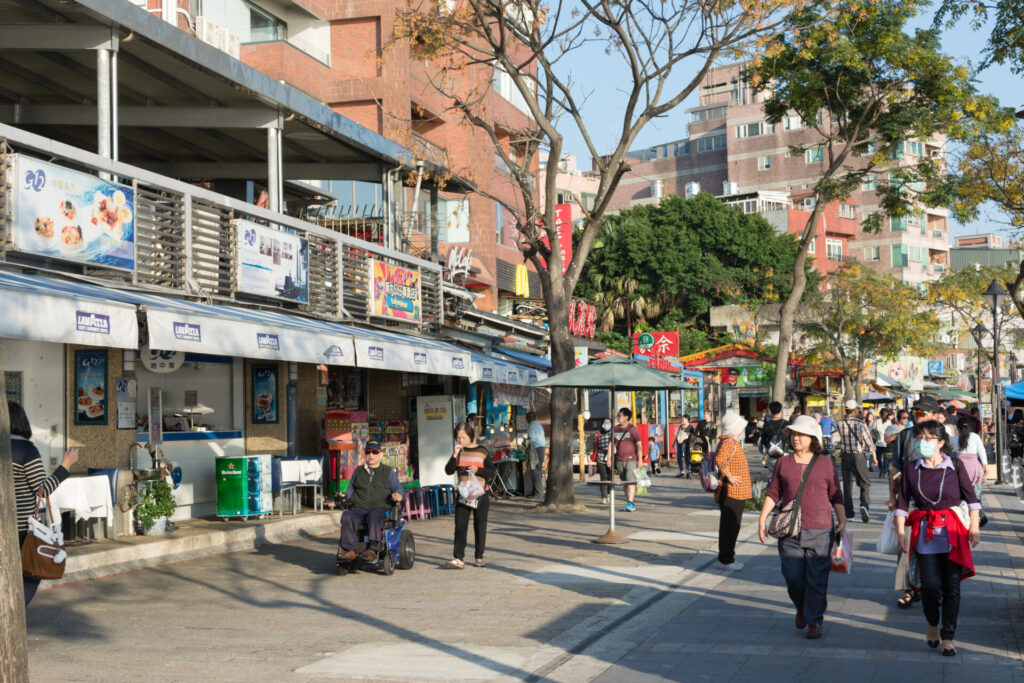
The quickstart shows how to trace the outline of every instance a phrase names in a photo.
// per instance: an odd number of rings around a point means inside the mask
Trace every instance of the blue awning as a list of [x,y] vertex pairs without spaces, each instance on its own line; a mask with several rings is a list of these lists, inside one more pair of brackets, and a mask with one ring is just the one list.
[[551,361],[545,357],[512,351],[505,349],[501,349],[496,352],[497,357],[506,356],[514,360],[522,362],[529,366],[546,370],[550,370],[552,366]]

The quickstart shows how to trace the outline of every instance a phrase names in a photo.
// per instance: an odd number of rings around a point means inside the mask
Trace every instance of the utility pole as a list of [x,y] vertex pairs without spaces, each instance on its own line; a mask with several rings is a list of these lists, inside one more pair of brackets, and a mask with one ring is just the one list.
[[[18,543],[16,505],[14,486],[9,414],[6,400],[0,400],[0,681],[22,682],[28,680],[27,640],[20,548]],[[0,379],[3,379],[2,362],[0,358]]]

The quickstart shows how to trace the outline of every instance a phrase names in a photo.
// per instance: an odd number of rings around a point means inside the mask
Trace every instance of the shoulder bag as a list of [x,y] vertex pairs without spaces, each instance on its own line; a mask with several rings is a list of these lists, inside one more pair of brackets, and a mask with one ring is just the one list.
[[55,580],[63,577],[65,569],[65,562],[67,555],[64,549],[64,539],[59,523],[55,524],[53,520],[52,507],[48,493],[46,497],[47,522],[41,521],[38,517],[44,489],[41,487],[38,493],[34,513],[28,520],[28,532],[22,545],[21,554],[24,578],[40,580]]
[[799,509],[806,483],[820,453],[815,453],[805,471],[798,491],[794,499],[780,508],[775,508],[769,518],[766,527],[767,534],[779,540],[797,536],[801,530],[801,525]]

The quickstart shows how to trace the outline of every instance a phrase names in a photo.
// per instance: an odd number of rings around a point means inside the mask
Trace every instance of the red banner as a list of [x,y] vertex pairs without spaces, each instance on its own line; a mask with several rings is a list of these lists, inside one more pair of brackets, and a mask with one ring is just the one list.
[[[572,229],[571,204],[556,204],[555,209],[557,237],[560,254],[562,275],[566,273],[573,254],[572,245]],[[542,238],[542,243],[550,249],[550,241],[546,233]],[[542,266],[547,268],[547,263],[543,257],[539,257]],[[543,227],[543,221],[539,225]]]
[[596,307],[583,301],[571,300],[569,311],[569,328],[572,335],[582,338],[593,338],[596,330]]

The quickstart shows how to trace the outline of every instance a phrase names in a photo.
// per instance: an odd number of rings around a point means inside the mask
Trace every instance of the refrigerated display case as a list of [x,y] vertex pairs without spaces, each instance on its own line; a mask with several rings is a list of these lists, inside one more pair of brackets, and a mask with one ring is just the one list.
[[217,516],[223,518],[238,517],[244,519],[252,517],[262,517],[272,512],[272,495],[271,458],[269,454],[241,456],[220,456],[216,461],[217,493]]

